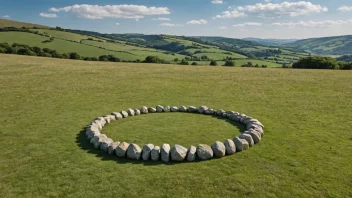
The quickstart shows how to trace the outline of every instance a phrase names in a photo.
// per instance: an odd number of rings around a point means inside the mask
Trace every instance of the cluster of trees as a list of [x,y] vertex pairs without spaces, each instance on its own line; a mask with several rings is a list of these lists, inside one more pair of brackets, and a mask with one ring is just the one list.
[[259,64],[253,65],[253,63],[252,62],[248,62],[248,63],[241,66],[242,67],[254,67],[259,68],[259,67],[263,68],[267,68],[267,65],[262,65],[260,66]]
[[352,55],[345,55],[343,56],[342,56],[336,59],[338,61],[348,62],[352,62]]
[[351,70],[352,68],[352,63],[350,62],[340,62],[333,58],[327,57],[313,56],[309,56],[311,57],[306,57],[301,59],[293,64],[292,67],[293,68],[308,69],[332,69]]

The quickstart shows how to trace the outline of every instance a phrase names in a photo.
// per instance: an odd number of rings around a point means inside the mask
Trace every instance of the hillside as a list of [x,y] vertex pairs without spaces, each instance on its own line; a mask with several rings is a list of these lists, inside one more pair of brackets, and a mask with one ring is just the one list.
[[50,27],[42,25],[35,24],[23,22],[16,21],[12,20],[2,19],[0,17],[0,28],[7,27],[13,27],[20,28],[24,27],[29,28],[37,28],[46,29],[50,28]]
[[298,41],[298,39],[270,39],[254,38],[244,38],[243,40],[251,41],[257,43],[261,45],[272,46],[280,46],[286,44],[292,43],[296,41]]
[[301,40],[285,45],[287,47],[303,50],[314,54],[329,55],[341,55],[352,54],[352,35],[347,35],[345,36],[326,37],[320,38],[314,38]]

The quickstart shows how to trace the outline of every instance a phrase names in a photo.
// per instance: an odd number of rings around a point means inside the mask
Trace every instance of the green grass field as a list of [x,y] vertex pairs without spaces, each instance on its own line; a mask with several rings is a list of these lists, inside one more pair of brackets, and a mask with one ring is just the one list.
[[[0,143],[3,147],[0,157],[0,191],[2,197],[200,197],[352,197],[352,171],[351,95],[352,73],[348,71],[238,68],[118,63],[87,62],[0,54],[0,123]],[[90,146],[81,131],[84,126],[96,117],[132,107],[153,106],[158,105],[207,105],[212,108],[239,111],[259,119],[265,126],[265,136],[261,142],[248,150],[228,157],[196,163],[167,164],[124,160],[108,156]],[[180,143],[186,146],[221,141],[239,135],[240,129],[223,120],[199,115],[175,113],[164,113],[134,117],[115,122],[105,128],[105,132],[115,140],[136,142],[142,144]]]
[[50,28],[50,27],[42,25],[35,24],[22,22],[10,20],[4,19],[0,19],[0,28],[5,27],[15,27],[20,28],[24,27],[29,28],[35,28],[33,27],[45,29]]
[[[254,65],[258,64],[259,66],[266,65],[269,67],[274,67],[272,68],[278,67],[282,67],[282,65],[274,62],[266,61],[251,59],[237,59],[239,60],[234,60],[236,68],[237,67],[241,67],[243,65],[247,64],[248,62],[252,62],[253,66]],[[189,64],[193,64],[191,63],[196,62],[199,64],[197,65],[201,65],[205,66],[210,65],[210,61],[189,61]],[[217,61],[218,65],[221,66],[225,64],[225,62],[223,61]]]

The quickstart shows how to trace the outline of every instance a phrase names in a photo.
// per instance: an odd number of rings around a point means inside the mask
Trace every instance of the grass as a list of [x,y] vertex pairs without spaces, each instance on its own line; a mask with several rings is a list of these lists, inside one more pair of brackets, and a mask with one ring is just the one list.
[[40,25],[29,23],[22,22],[10,20],[4,19],[0,19],[0,28],[7,27],[15,27],[20,28],[24,27],[29,28],[33,28],[33,27],[46,29],[50,28],[50,27],[42,25]]
[[[87,62],[1,54],[0,59],[0,84],[1,114],[0,143],[3,147],[0,157],[0,191],[2,197],[95,197],[99,196],[142,197],[351,197],[352,155],[351,111],[352,73],[347,71],[238,68],[116,63]],[[169,164],[137,162],[110,157],[91,148],[80,131],[92,118],[131,107],[152,106],[159,105],[207,105],[213,108],[239,111],[259,119],[267,127],[263,141],[248,150],[229,157],[196,163]],[[222,120],[194,114],[169,113],[133,117],[107,126],[106,133],[118,140],[130,140],[141,144],[150,143],[159,144],[164,141],[181,143],[185,145],[221,141],[239,134],[240,129]]]
[[90,38],[96,40],[97,40],[96,38],[87,36],[86,35],[82,35],[74,33],[67,32],[55,30],[39,29],[31,29],[32,32],[38,31],[39,33],[48,35],[52,37],[66,40],[70,40],[78,42],[82,41],[81,40]]
[[[274,62],[266,61],[251,59],[238,59],[233,61],[237,64],[234,66],[238,67],[242,67],[240,66],[247,64],[248,62],[252,62],[253,66],[254,65],[258,64],[259,66],[266,65],[269,67],[282,67],[282,65]],[[193,62],[197,62],[199,66],[200,65],[204,65],[202,66],[210,65],[210,62],[212,61],[189,61],[189,64],[192,64]],[[218,65],[221,66],[225,64],[225,62],[223,61],[217,61]]]

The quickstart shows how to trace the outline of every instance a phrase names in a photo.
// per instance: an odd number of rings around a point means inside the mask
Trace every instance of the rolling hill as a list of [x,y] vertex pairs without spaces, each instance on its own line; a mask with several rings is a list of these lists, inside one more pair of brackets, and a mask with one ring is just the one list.
[[50,27],[42,25],[35,24],[23,22],[16,21],[12,20],[2,19],[0,17],[0,28],[7,27],[13,27],[20,28],[24,27],[29,28],[34,28],[49,29]]
[[296,41],[298,41],[298,39],[270,39],[254,38],[244,38],[243,40],[251,41],[262,45],[271,46],[280,46],[286,44],[292,43]]

